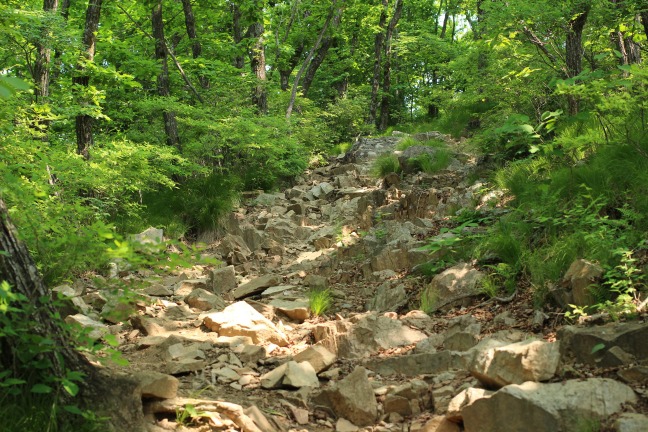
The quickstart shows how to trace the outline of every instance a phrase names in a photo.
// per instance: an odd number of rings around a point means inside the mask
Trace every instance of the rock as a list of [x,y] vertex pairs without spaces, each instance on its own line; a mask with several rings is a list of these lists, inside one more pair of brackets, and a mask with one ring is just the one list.
[[473,333],[462,331],[452,334],[444,339],[443,345],[446,350],[455,351],[466,351],[473,347],[477,344],[479,340],[477,336]]
[[642,414],[632,413],[623,413],[614,423],[613,427],[616,432],[643,432],[648,431],[648,416]]
[[311,364],[307,362],[298,363],[294,361],[289,361],[287,366],[283,380],[283,385],[299,388],[304,387],[319,387],[319,382],[315,370]]
[[461,413],[462,409],[470,405],[479,399],[491,396],[494,392],[478,388],[469,388],[462,391],[451,400],[448,406],[446,414],[446,418],[450,421],[457,423],[463,422],[463,418]]
[[589,290],[589,286],[600,280],[603,274],[603,269],[599,265],[583,259],[578,259],[572,263],[563,278],[561,286],[570,290],[574,305],[583,306],[591,305],[597,302]]
[[267,288],[278,285],[281,281],[280,276],[269,274],[254,279],[247,283],[239,286],[235,289],[231,291],[233,298],[238,300],[239,299],[258,294],[262,292]]
[[374,297],[367,303],[367,310],[371,310],[380,312],[391,311],[396,311],[408,303],[408,299],[404,284],[400,284],[394,287],[390,282],[386,282],[379,286]]
[[251,338],[254,344],[266,342],[274,343],[280,346],[288,346],[288,341],[286,335],[276,327],[273,323],[258,312],[254,308],[244,301],[240,301],[227,307],[221,312],[212,313],[205,316],[203,320],[204,325],[211,330],[217,332],[222,336],[247,336]]
[[447,307],[468,304],[470,298],[480,294],[481,282],[484,276],[481,272],[471,267],[469,264],[463,263],[452,267],[435,276],[427,288],[425,292],[428,297],[433,300],[432,310],[435,311]]
[[338,432],[356,432],[360,430],[359,428],[349,421],[344,418],[340,417],[337,421],[335,427],[335,431]]
[[268,372],[260,377],[260,383],[262,388],[268,389],[272,389],[279,388],[281,385],[287,369],[288,365],[289,364],[285,363]]
[[404,397],[392,394],[387,394],[383,403],[383,409],[386,414],[393,413],[397,413],[405,417],[412,415],[412,409],[410,405],[410,401]]
[[143,232],[131,236],[131,240],[142,245],[158,245],[162,243],[163,239],[163,230],[152,227],[150,227]]
[[303,362],[307,362],[312,366],[316,373],[323,371],[329,368],[337,359],[336,355],[332,353],[322,345],[313,345],[300,352],[293,357],[294,361],[299,363]]
[[88,335],[91,339],[95,340],[99,339],[108,333],[109,333],[108,327],[102,323],[94,320],[82,314],[77,314],[73,315],[68,315],[65,319],[66,324],[75,324],[80,326],[81,328],[89,330]]
[[373,371],[384,376],[400,374],[411,377],[426,374],[437,374],[452,369],[460,369],[465,368],[471,356],[467,353],[462,353],[447,351],[442,351],[434,353],[427,353],[413,354],[395,357],[390,357],[371,359],[364,364]]
[[429,146],[420,145],[416,145],[408,148],[401,153],[398,157],[399,163],[403,173],[407,174],[417,172],[421,170],[420,164],[415,161],[421,158],[428,158],[433,160],[438,150],[437,148]]
[[192,292],[197,289],[208,289],[208,279],[188,279],[180,281],[175,287],[174,294],[178,296],[187,296]]
[[603,420],[620,411],[624,403],[634,403],[637,399],[632,389],[624,384],[606,378],[591,378],[584,380],[571,380],[560,383],[545,384],[532,382],[504,387],[489,397],[485,397],[477,400],[462,410],[465,432],[516,432],[529,430],[531,424],[535,432],[579,431],[593,420]]
[[412,432],[460,432],[461,430],[459,426],[455,423],[449,421],[443,416],[434,416],[433,418],[419,428],[412,427],[410,430]]
[[179,384],[178,379],[172,376],[152,371],[140,371],[132,374],[135,380],[139,382],[138,390],[143,398],[155,398],[170,399],[176,397]]
[[225,301],[219,296],[201,288],[198,288],[193,291],[184,298],[184,301],[190,306],[201,311],[216,310],[221,310],[225,308]]
[[[167,348],[167,358],[172,360],[181,359],[205,359],[205,353],[202,349],[209,348],[209,343],[193,343],[186,346],[181,342],[171,344]],[[176,340],[178,339],[169,338],[168,341]]]
[[390,270],[397,271],[409,267],[408,254],[406,250],[398,248],[385,248],[372,257],[370,262],[371,272],[381,272],[385,270]]
[[309,411],[305,409],[295,407],[291,405],[289,408],[296,422],[301,425],[305,425],[309,423]]
[[299,300],[295,301],[279,299],[273,299],[269,304],[285,315],[292,320],[296,321],[301,323],[310,317],[309,300]]
[[150,296],[160,296],[158,297],[172,296],[174,293],[172,289],[161,284],[152,284],[143,290],[144,293]]
[[218,382],[226,384],[233,382],[238,382],[240,378],[241,378],[239,374],[232,369],[228,367],[222,367],[224,368],[216,369],[212,370],[212,377],[218,377]]
[[613,355],[608,355],[608,351],[613,347],[619,347],[626,353],[638,359],[648,358],[648,323],[629,322],[625,323],[616,322],[601,326],[588,327],[566,326],[558,330],[558,338],[561,342],[561,356],[563,364],[573,360],[577,363],[587,364],[600,367],[618,366],[619,360]]
[[241,264],[247,261],[251,258],[252,252],[243,238],[239,235],[227,234],[221,240],[216,250],[228,263],[234,265]]
[[393,172],[388,174],[383,178],[383,186],[385,189],[389,189],[390,187],[395,186],[397,187],[400,183],[401,179],[399,174]]
[[648,384],[648,366],[641,366],[637,365],[626,369],[621,369],[616,373],[623,381],[629,384]]
[[157,319],[152,318],[140,315],[136,315],[129,320],[133,328],[140,330],[145,336],[158,336],[166,333],[165,328],[159,324]]
[[378,414],[378,405],[375,398],[373,389],[367,375],[367,370],[361,367],[356,367],[354,371],[331,388],[326,390],[326,396],[328,396],[328,401],[337,415],[351,421],[354,425],[361,426],[374,425]]
[[209,276],[209,285],[211,286],[211,290],[216,294],[223,294],[231,291],[236,288],[237,284],[234,266],[227,266],[225,267],[219,268],[211,270]]
[[521,384],[527,381],[546,381],[554,376],[560,361],[559,342],[551,343],[538,340],[530,340],[488,349],[478,352],[469,368],[472,375],[488,386],[501,387],[511,384]]
[[243,363],[251,363],[256,364],[260,360],[266,358],[267,354],[266,350],[263,346],[244,344],[242,344],[237,346],[232,349],[238,356]]
[[278,285],[280,286],[275,286],[268,288],[261,293],[262,298],[263,297],[267,297],[286,292],[294,289],[297,287],[294,285]]
[[388,317],[369,314],[356,321],[347,333],[339,335],[337,340],[338,354],[340,357],[352,359],[365,357],[381,349],[385,349],[415,344],[427,337],[424,333],[404,325],[398,320],[392,319]]
[[328,288],[328,279],[325,277],[312,274],[308,274],[304,279],[304,284],[309,287],[315,290],[323,290]]

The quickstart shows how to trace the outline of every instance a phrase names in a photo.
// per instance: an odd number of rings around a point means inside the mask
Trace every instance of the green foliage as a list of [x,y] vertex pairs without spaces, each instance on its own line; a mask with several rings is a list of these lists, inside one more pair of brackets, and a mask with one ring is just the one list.
[[399,173],[401,169],[398,159],[395,155],[390,153],[381,155],[375,159],[372,165],[371,172],[375,177],[380,178],[384,177],[391,173]]
[[308,293],[309,301],[309,307],[312,313],[316,316],[321,316],[327,312],[333,304],[333,297],[332,293],[330,289],[313,289]]
[[410,147],[419,145],[420,146],[427,146],[435,148],[446,148],[446,144],[443,140],[437,139],[433,139],[422,141],[417,140],[411,137],[406,137],[398,142],[396,149],[401,151],[405,150]]
[[438,293],[428,288],[421,290],[420,296],[420,302],[419,309],[425,313],[430,314],[434,312],[439,299]]
[[441,149],[441,148],[436,151],[434,155],[425,154],[409,159],[408,163],[415,167],[418,171],[422,171],[429,174],[434,174],[446,168],[449,164],[451,160],[451,153],[446,149]]

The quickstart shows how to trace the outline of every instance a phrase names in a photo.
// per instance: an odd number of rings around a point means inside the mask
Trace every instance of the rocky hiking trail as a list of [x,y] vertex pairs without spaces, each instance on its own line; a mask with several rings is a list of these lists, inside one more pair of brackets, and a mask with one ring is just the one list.
[[[112,332],[129,364],[120,370],[138,379],[148,431],[405,431],[414,432],[589,431],[648,432],[648,324],[644,321],[574,326],[563,325],[559,312],[534,310],[531,297],[524,293],[504,299],[487,299],[479,286],[485,273],[472,262],[457,263],[430,280],[412,269],[439,257],[419,248],[454,234],[440,231],[457,210],[479,208],[495,217],[503,211],[497,204],[503,193],[487,190],[484,180],[471,181],[479,171],[479,159],[446,136],[434,132],[412,136],[418,140],[443,139],[454,155],[448,167],[434,176],[418,171],[410,162],[412,157],[438,150],[418,145],[397,153],[404,172],[378,181],[369,174],[373,160],[382,153],[393,153],[402,135],[359,140],[348,153],[304,174],[293,187],[279,193],[248,193],[216,239],[208,239],[207,253],[223,262],[217,266],[199,266],[164,276],[133,270],[112,275],[123,280],[147,283],[136,303],[122,304],[87,281],[56,289],[71,298],[76,311],[65,319],[91,328],[96,339]],[[576,297],[590,283],[591,263],[575,262],[561,285],[562,295]],[[309,308],[309,291],[329,289],[333,305],[321,317],[313,316]],[[436,301],[427,314],[419,310],[421,290],[430,290]],[[153,239],[162,233],[152,230],[140,236]],[[128,317],[114,318],[116,308],[127,312]]]

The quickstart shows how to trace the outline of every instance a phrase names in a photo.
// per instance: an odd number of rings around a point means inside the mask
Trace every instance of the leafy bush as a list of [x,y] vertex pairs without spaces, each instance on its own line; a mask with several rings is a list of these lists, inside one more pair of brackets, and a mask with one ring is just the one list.
[[409,159],[409,163],[418,170],[430,174],[434,174],[444,169],[449,165],[451,158],[451,153],[446,149],[438,149],[434,156],[425,154]]

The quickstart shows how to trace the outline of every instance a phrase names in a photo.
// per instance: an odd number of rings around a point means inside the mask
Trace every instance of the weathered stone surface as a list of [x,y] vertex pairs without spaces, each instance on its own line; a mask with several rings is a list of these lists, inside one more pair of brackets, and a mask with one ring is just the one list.
[[315,370],[311,364],[307,362],[298,363],[294,361],[289,361],[287,365],[283,380],[283,385],[297,388],[306,387],[319,387],[319,382]]
[[280,277],[272,274],[267,275],[261,276],[237,287],[237,288],[231,291],[232,295],[234,299],[239,299],[260,293],[267,288],[278,285],[282,282]]
[[407,294],[405,290],[405,286],[402,284],[395,286],[390,282],[386,282],[379,286],[374,297],[367,303],[367,310],[382,312],[389,311],[396,311],[403,306],[407,304],[408,300]]
[[630,384],[634,383],[639,384],[648,384],[648,366],[642,366],[638,365],[625,369],[621,369],[616,373],[623,381]]
[[226,261],[229,264],[235,265],[243,263],[249,260],[252,254],[252,252],[243,238],[239,235],[227,234],[221,241],[216,250]]
[[246,302],[240,301],[225,308],[222,312],[212,313],[205,316],[203,322],[206,327],[222,336],[249,336],[255,344],[266,342],[271,342],[281,346],[287,346],[288,342],[286,335],[276,327],[273,323],[258,312]]
[[65,319],[66,324],[76,324],[80,326],[85,329],[90,329],[88,336],[92,339],[98,339],[109,333],[108,327],[102,323],[92,319],[82,314],[77,314],[73,315],[68,315]]
[[288,365],[285,363],[268,372],[260,377],[260,383],[262,388],[269,389],[279,388],[281,385],[286,372]]
[[407,376],[415,376],[425,374],[437,374],[452,369],[458,369],[465,368],[470,356],[468,353],[462,353],[447,351],[442,351],[434,353],[426,353],[414,354],[396,357],[388,357],[368,360],[365,364],[369,369],[384,376],[399,374]]
[[596,301],[589,290],[589,286],[597,282],[603,274],[603,269],[599,265],[583,259],[578,259],[572,263],[563,278],[562,286],[570,290],[574,305],[583,306],[594,304]]
[[462,391],[451,400],[448,406],[446,414],[446,418],[450,421],[457,423],[462,422],[463,418],[461,413],[462,409],[470,405],[479,399],[491,396],[494,392],[478,388],[469,388]]
[[139,383],[138,390],[143,398],[157,398],[168,399],[176,397],[179,384],[178,379],[172,376],[152,371],[142,371],[131,374]]
[[174,294],[172,289],[161,284],[152,284],[144,289],[143,292],[148,295],[153,296],[161,296],[159,297],[170,296]]
[[445,349],[453,351],[466,351],[473,347],[477,344],[479,340],[477,336],[473,333],[468,332],[464,331],[460,331],[452,334],[444,339],[443,345]]
[[178,296],[187,296],[192,292],[197,289],[208,289],[208,280],[201,278],[199,279],[188,279],[178,282],[175,289],[174,294]]
[[360,430],[361,429],[346,419],[344,418],[339,418],[336,423],[335,427],[335,431],[338,432],[356,432]]
[[413,426],[410,430],[412,432],[460,432],[461,430],[459,426],[455,423],[449,421],[443,416],[435,416],[419,428]]
[[623,413],[614,423],[613,427],[616,432],[643,432],[648,431],[648,416],[642,414],[632,413]]
[[388,317],[372,314],[368,314],[354,323],[349,331],[338,336],[337,341],[338,356],[345,358],[360,358],[368,356],[380,349],[384,349],[413,344],[419,342],[427,337],[424,333],[404,325],[398,320],[392,319]]
[[480,283],[483,278],[483,274],[479,271],[471,267],[469,264],[463,263],[450,268],[435,276],[426,290],[426,294],[431,298],[435,300],[432,310],[437,310],[446,307],[462,304],[472,297],[480,294]]
[[245,344],[241,344],[231,349],[233,352],[237,354],[240,359],[243,363],[256,363],[267,356],[267,352],[265,348],[261,346],[255,345]]
[[269,304],[292,320],[299,322],[303,322],[310,317],[309,300],[293,300],[273,299]]
[[[608,351],[613,347],[619,347],[626,353],[638,359],[648,359],[648,323],[627,322],[629,323],[612,323],[601,326],[588,327],[566,326],[558,330],[558,338],[561,343],[561,355],[563,363],[568,363],[573,359],[576,363],[580,363],[604,367],[617,366],[619,361],[613,356],[608,355]],[[593,349],[602,344],[602,349]]]
[[337,357],[322,345],[313,345],[300,352],[293,357],[294,361],[299,363],[304,362],[309,362],[317,374],[318,373],[330,367],[337,359]]
[[150,227],[143,232],[131,236],[131,240],[140,244],[145,245],[157,245],[163,242],[163,230],[152,227]]
[[270,422],[259,408],[255,405],[251,405],[251,406],[245,409],[244,412],[258,427],[261,431],[266,432],[277,432],[277,428]]
[[200,288],[193,291],[184,298],[184,300],[189,306],[202,311],[215,310],[221,310],[225,308],[225,302],[221,297],[213,293]]
[[376,420],[378,412],[378,405],[375,398],[373,389],[367,375],[367,371],[361,367],[356,367],[353,372],[330,388],[326,389],[324,397],[333,409],[336,414],[351,421],[354,425],[361,426],[373,425]]
[[499,347],[483,350],[476,355],[469,369],[474,376],[486,385],[497,387],[501,387],[511,384],[521,384],[527,381],[546,381],[554,376],[560,360],[559,342],[551,343],[538,340],[530,340]]
[[136,329],[140,330],[144,335],[149,336],[157,336],[166,333],[165,329],[161,324],[160,326],[159,320],[152,318],[140,315],[136,315],[130,319],[131,325]]
[[328,280],[326,277],[312,274],[308,274],[304,279],[304,284],[309,287],[313,289],[328,289]]
[[209,284],[213,292],[217,294],[223,294],[231,291],[235,289],[237,285],[234,266],[228,266],[224,267],[211,270],[209,276]]
[[529,382],[519,385],[509,385],[496,392],[492,396],[479,399],[461,411],[466,432],[516,432],[529,430],[531,424],[535,432],[570,432],[579,430],[593,420],[602,420],[619,411],[624,403],[634,403],[637,399],[632,389],[624,384],[609,379],[591,378],[584,380],[570,380],[565,382],[548,384]]

